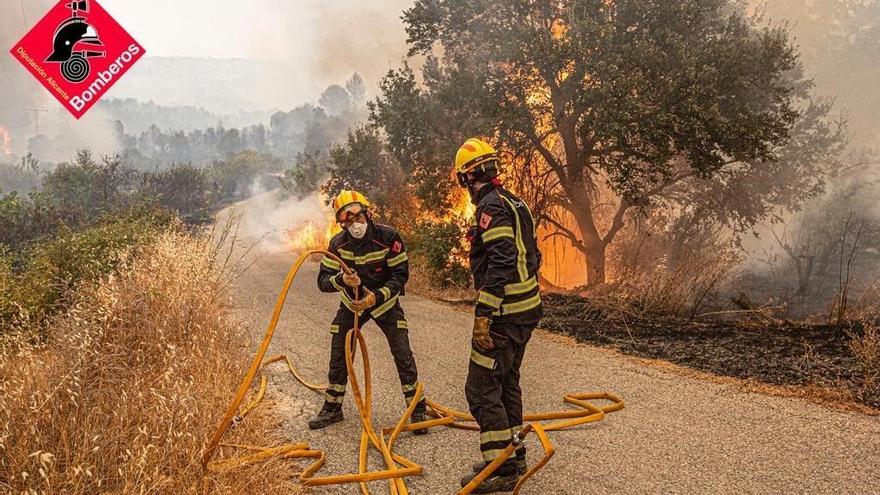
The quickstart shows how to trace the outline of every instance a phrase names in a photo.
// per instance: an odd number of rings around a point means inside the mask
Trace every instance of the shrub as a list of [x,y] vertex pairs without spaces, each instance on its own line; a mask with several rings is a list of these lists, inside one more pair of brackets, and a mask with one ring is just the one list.
[[413,230],[410,249],[419,260],[423,262],[430,275],[431,281],[444,288],[451,287],[467,287],[471,280],[471,275],[467,265],[467,253],[462,244],[462,226],[453,221],[420,221]]
[[3,282],[0,288],[0,333],[12,331],[44,331],[43,322],[47,317],[63,308],[63,300],[68,291],[85,282],[93,281],[115,269],[121,261],[123,253],[149,242],[162,229],[172,224],[173,218],[169,214],[154,210],[133,210],[104,217],[92,226],[78,232],[62,226],[54,237],[36,243],[16,254],[7,248],[0,251],[0,272],[3,276]]
[[65,210],[80,222],[85,222],[125,204],[127,195],[132,190],[136,173],[126,167],[122,157],[118,155],[103,157],[100,164],[94,160],[89,150],[80,150],[72,163],[63,163],[44,177],[42,185],[42,197],[48,202]]
[[[250,348],[231,320],[227,276],[214,261],[215,250],[205,238],[196,238],[170,230],[126,260],[119,271],[97,283],[80,287],[69,310],[52,318],[54,336],[41,349],[7,337],[0,350],[0,485],[14,493],[62,493],[76,495],[99,493],[188,494],[298,493],[286,462],[272,461],[226,474],[203,474],[199,459],[205,436],[214,428],[250,356]],[[261,435],[271,426],[260,408],[226,436],[231,443],[266,444]]]
[[37,162],[29,152],[26,156],[22,157],[20,163],[0,163],[0,192],[9,192],[16,191],[25,195],[38,187],[40,183],[40,173],[38,161]]
[[206,172],[189,164],[177,164],[166,170],[144,173],[143,178],[142,194],[154,200],[164,208],[175,212],[188,222],[193,223],[201,223],[207,220],[208,216],[207,210],[211,200],[209,193],[209,182]]
[[857,393],[861,400],[880,408],[880,303],[876,302],[880,299],[880,284],[874,284],[866,290],[856,303],[853,314],[854,318],[850,335],[850,346],[856,359],[859,368]]

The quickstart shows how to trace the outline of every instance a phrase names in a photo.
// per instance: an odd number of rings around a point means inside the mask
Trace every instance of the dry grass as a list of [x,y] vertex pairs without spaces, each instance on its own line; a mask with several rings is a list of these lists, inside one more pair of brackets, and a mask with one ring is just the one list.
[[[278,460],[226,474],[204,474],[198,458],[205,439],[216,425],[250,357],[251,346],[230,320],[227,270],[217,261],[217,247],[206,238],[168,231],[115,274],[92,286],[80,288],[70,309],[52,320],[52,339],[41,348],[30,347],[20,339],[7,338],[0,350],[0,492],[85,494],[102,493],[297,493],[292,467]],[[226,440],[263,445],[277,441],[260,437],[273,426],[259,410],[229,434]]]
[[858,323],[851,333],[850,346],[858,362],[860,369],[860,381],[858,394],[865,400],[880,403],[880,283],[875,283],[867,290],[863,294],[855,304],[856,308],[852,320]]

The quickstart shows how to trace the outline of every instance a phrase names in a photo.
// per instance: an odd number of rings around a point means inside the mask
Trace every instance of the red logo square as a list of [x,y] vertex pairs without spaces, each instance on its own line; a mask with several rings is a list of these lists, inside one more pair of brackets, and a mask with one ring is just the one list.
[[52,94],[78,119],[121,78],[146,51],[94,0],[60,0],[9,52]]
[[486,213],[482,213],[479,224],[481,228],[485,229],[490,225],[492,218],[492,216]]

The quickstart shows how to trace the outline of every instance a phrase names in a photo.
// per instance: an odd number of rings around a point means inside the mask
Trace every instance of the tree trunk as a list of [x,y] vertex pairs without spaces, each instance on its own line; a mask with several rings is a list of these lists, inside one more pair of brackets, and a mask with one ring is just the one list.
[[587,286],[590,287],[606,283],[605,262],[606,251],[604,242],[593,246],[585,246],[583,250],[586,260],[587,268]]
[[585,187],[576,185],[568,188],[568,198],[572,207],[569,211],[573,216],[577,224],[581,240],[580,250],[586,258],[587,286],[594,286],[606,283],[605,264],[606,244],[601,237],[596,226],[591,209],[591,202]]

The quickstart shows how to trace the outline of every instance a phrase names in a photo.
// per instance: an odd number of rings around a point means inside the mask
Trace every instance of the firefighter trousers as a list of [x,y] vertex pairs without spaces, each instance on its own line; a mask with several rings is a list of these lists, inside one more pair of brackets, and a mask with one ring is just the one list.
[[[483,350],[472,343],[472,347],[465,392],[470,412],[476,420],[480,428],[480,450],[484,462],[491,462],[512,440],[512,435],[521,429],[523,421],[522,392],[520,386],[520,369],[527,344],[537,323],[523,324],[503,322],[493,322],[490,328],[490,334],[495,346],[493,350]],[[499,468],[498,474],[511,474],[516,472],[515,459],[512,457]],[[516,451],[516,457],[524,459],[526,448],[522,447]]]
[[[406,404],[409,405],[415,393],[418,377],[416,364],[409,342],[407,321],[402,307],[398,303],[390,309],[374,320],[385,336],[396,366]],[[354,314],[347,308],[341,304],[331,326],[332,339],[328,378],[328,388],[325,394],[324,409],[333,410],[341,408],[344,398],[348,377],[345,358],[345,339],[347,331],[354,326]],[[372,319],[368,312],[363,312],[358,320],[361,327]],[[415,413],[425,412],[425,404],[424,399],[416,406]]]

